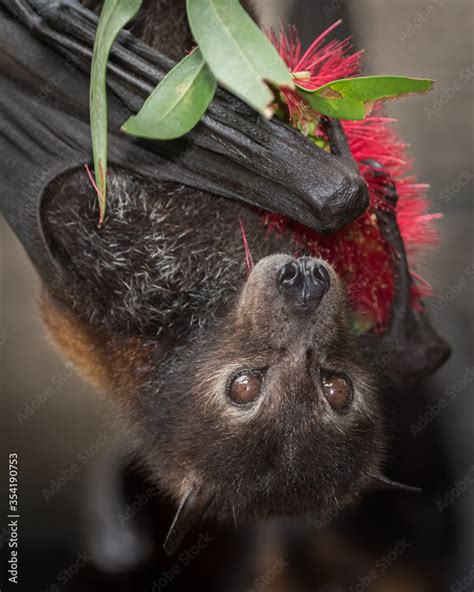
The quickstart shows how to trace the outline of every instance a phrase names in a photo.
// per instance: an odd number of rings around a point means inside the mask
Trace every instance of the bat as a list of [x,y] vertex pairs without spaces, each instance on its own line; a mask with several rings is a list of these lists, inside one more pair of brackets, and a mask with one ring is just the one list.
[[[170,60],[126,31],[111,53],[108,215],[102,228],[97,229],[98,205],[82,163],[90,161],[87,76],[96,21],[93,12],[69,0],[50,5],[39,0],[2,0],[0,75],[7,91],[2,98],[2,211],[20,239],[42,279],[41,317],[58,347],[97,388],[113,396],[133,443],[134,453],[157,488],[176,503],[177,511],[165,542],[167,553],[176,550],[187,530],[202,519],[246,521],[266,517],[328,512],[376,485],[409,488],[382,476],[385,443],[381,404],[382,389],[422,378],[435,370],[449,355],[449,346],[435,333],[426,314],[410,310],[410,275],[395,215],[396,187],[378,162],[370,163],[373,173],[384,179],[386,207],[377,214],[385,239],[392,245],[396,287],[390,324],[384,335],[357,337],[352,332],[350,310],[342,281],[327,261],[295,253],[299,248],[288,235],[268,236],[261,222],[261,209],[281,213],[320,231],[331,232],[358,216],[367,206],[367,188],[350,153],[341,125],[333,121],[326,122],[331,154],[310,144],[301,134],[280,123],[264,121],[225,91],[220,91],[200,125],[183,139],[170,142],[147,142],[119,136],[119,127],[171,65]],[[173,58],[185,52],[188,36],[172,20],[169,31],[160,28],[160,36],[172,41]],[[256,264],[246,276],[242,228]],[[44,85],[72,62],[70,73],[60,84]],[[143,20],[153,30],[153,9],[145,4]],[[168,4],[155,2],[155,8],[165,11]],[[299,169],[311,171],[307,177],[298,176]],[[135,32],[147,39],[146,27]]]

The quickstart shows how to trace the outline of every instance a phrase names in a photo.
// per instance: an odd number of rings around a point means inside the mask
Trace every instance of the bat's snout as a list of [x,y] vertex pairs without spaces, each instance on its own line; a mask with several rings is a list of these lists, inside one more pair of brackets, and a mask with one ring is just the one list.
[[297,258],[286,254],[278,254],[263,258],[255,266],[242,289],[237,305],[233,312],[235,326],[248,333],[246,340],[259,341],[260,349],[303,348],[311,347],[316,335],[334,332],[346,310],[346,302],[343,287],[331,265],[323,260],[307,256]]
[[287,305],[294,307],[316,308],[320,303],[322,298],[329,288],[330,284],[330,277],[328,271],[324,265],[309,258],[301,257],[299,259],[291,261],[283,265],[279,270],[276,277],[276,286],[278,291],[283,297]]

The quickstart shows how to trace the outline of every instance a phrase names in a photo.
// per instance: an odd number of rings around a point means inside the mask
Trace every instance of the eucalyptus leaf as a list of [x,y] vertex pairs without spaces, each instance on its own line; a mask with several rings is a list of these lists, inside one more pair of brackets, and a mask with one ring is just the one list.
[[137,115],[130,117],[121,128],[124,132],[136,136],[153,139],[167,140],[179,137],[191,130],[199,121],[206,110],[214,95],[217,87],[217,82],[208,67],[200,51],[196,49],[177,64],[165,77],[150,95]]
[[237,0],[187,0],[187,10],[189,23],[194,37],[211,71],[221,84],[265,117],[270,118],[273,114],[271,107],[274,97],[267,83],[294,88],[291,74],[275,48],[243,8]]
[[399,76],[369,76],[363,77],[342,79],[333,81],[311,91],[297,85],[296,92],[309,103],[314,110],[324,115],[339,119],[354,120],[364,119],[371,112],[376,101],[388,99],[394,99],[409,95],[426,93],[432,89],[434,81],[427,79],[421,79]]
[[107,63],[112,45],[121,29],[135,16],[142,4],[142,0],[105,0],[101,11],[94,43],[93,56],[91,68],[90,99],[90,120],[95,178],[98,191],[100,214],[99,224],[103,223],[106,201],[107,149],[107,132],[108,126],[106,80]]

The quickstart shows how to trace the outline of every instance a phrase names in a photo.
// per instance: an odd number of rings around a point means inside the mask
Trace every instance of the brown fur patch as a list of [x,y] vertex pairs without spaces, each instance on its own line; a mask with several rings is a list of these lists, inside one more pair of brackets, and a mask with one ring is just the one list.
[[147,379],[152,366],[150,352],[153,345],[139,337],[118,335],[104,329],[93,328],[82,321],[67,308],[49,295],[43,290],[40,299],[40,307],[42,319],[48,330],[50,336],[61,353],[75,364],[81,374],[97,389],[107,393],[114,392],[129,396]]

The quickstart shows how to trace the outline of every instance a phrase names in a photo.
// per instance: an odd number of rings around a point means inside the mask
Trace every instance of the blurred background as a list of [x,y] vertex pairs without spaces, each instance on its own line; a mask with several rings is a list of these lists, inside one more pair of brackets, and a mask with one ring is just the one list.
[[[473,236],[473,80],[474,76],[473,29],[474,6],[471,0],[268,0],[262,3],[264,23],[278,26],[280,18],[298,26],[304,47],[339,17],[345,20],[337,35],[353,34],[356,48],[366,48],[366,73],[402,74],[434,78],[437,84],[433,93],[387,105],[388,113],[399,119],[399,131],[409,145],[419,179],[431,185],[432,211],[445,214],[439,222],[441,245],[425,259],[421,274],[431,283],[435,295],[427,303],[436,328],[453,346],[453,356],[441,371],[416,390],[400,394],[405,411],[397,429],[401,439],[393,444],[392,462],[396,474],[408,474],[411,483],[426,480],[436,494],[427,505],[413,506],[404,498],[381,503],[378,528],[390,530],[393,521],[409,525],[407,532],[415,567],[442,572],[432,590],[474,591],[474,425],[473,294],[474,277]],[[0,353],[1,357],[0,538],[1,565],[0,585],[6,585],[6,493],[8,453],[19,453],[21,583],[15,589],[37,591],[110,589],[89,575],[94,571],[86,554],[80,516],[91,475],[113,438],[108,420],[111,411],[106,402],[82,382],[50,346],[37,314],[38,281],[27,257],[6,224],[1,219],[1,292]],[[316,590],[378,590],[379,581],[357,580],[351,588],[337,586],[330,577]],[[124,586],[124,580],[114,580],[113,590],[172,589],[171,583]],[[277,590],[277,576],[253,583],[255,589]],[[423,415],[428,425],[419,436],[409,429]],[[191,589],[184,575],[172,576],[177,589]],[[426,590],[409,581],[390,590]],[[373,519],[370,527],[357,526],[363,539],[373,536]],[[445,407],[437,405],[441,399],[449,400]],[[360,521],[365,509],[353,520]],[[281,586],[278,590],[300,590]],[[437,500],[446,504],[441,510]]]

